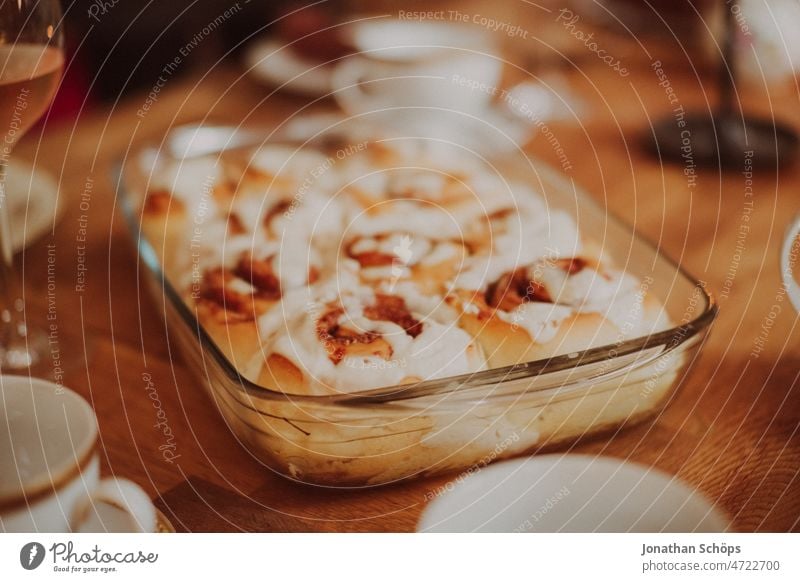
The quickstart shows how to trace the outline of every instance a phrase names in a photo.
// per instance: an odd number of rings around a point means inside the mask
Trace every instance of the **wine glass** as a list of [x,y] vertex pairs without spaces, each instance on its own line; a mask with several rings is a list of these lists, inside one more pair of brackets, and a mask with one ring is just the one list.
[[38,365],[43,364],[48,346],[46,334],[41,330],[26,325],[19,278],[13,267],[13,251],[10,233],[9,205],[5,189],[5,180],[8,159],[14,147],[25,132],[33,126],[49,105],[57,88],[63,66],[61,8],[58,0],[0,0],[0,238],[0,372],[5,373],[32,373]]

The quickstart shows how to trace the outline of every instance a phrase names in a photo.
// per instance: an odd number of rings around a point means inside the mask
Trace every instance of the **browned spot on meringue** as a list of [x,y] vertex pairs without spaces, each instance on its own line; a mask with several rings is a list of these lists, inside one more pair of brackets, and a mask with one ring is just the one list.
[[486,216],[490,221],[495,220],[499,220],[504,219],[519,211],[518,209],[513,207],[507,207],[496,210]]
[[415,319],[411,314],[407,307],[403,298],[398,296],[385,294],[376,294],[376,300],[373,305],[365,307],[364,311],[364,315],[368,318],[375,321],[390,321],[403,328],[408,335],[415,338],[423,331],[421,322]]
[[315,283],[319,278],[320,274],[319,269],[312,265],[313,266],[309,266],[308,273],[308,283],[311,284]]
[[214,197],[220,199],[226,199],[230,200],[235,196],[237,189],[235,181],[230,180],[225,181],[215,185],[212,191]]
[[200,298],[224,311],[228,320],[244,321],[252,320],[266,309],[266,304],[253,294],[243,292],[232,289],[230,284],[236,278],[231,272],[220,267],[206,271],[202,280],[200,290]]
[[281,299],[281,288],[279,278],[273,273],[272,262],[273,256],[262,259],[256,259],[250,255],[244,254],[240,259],[235,268],[234,274],[252,285],[257,291],[258,296],[265,299],[276,300]]
[[375,250],[370,250],[363,252],[356,252],[353,250],[357,243],[361,241],[361,238],[357,238],[349,243],[345,249],[345,253],[351,258],[357,260],[362,268],[387,266],[391,266],[395,258],[394,255],[388,254]]
[[[378,333],[371,331],[358,331],[339,324],[339,320],[344,313],[344,308],[334,306],[318,319],[316,327],[318,337],[324,344],[329,357],[334,364],[338,364],[347,356],[375,356],[388,360],[393,354],[392,346]],[[364,316],[373,321],[390,321],[402,327],[409,336],[416,337],[422,332],[422,324],[412,316],[401,297],[383,294],[376,294],[375,303],[364,308]]]
[[563,259],[556,260],[556,265],[569,275],[577,274],[587,267],[587,262],[584,258],[575,257],[577,258]]
[[329,357],[334,364],[339,364],[345,356],[359,350],[351,350],[350,346],[371,344],[380,338],[379,334],[372,332],[361,332],[339,325],[338,320],[345,311],[340,307],[336,307],[329,310],[319,318],[316,325],[317,335],[324,345]]
[[512,311],[522,304],[529,301],[544,302],[553,302],[544,286],[535,281],[531,280],[525,268],[521,268],[505,274],[487,288],[486,297],[486,303],[494,308],[506,311]]
[[171,211],[179,211],[184,209],[183,201],[176,197],[173,197],[169,191],[160,189],[149,192],[144,201],[143,211],[145,215],[152,215],[165,214]]
[[281,200],[276,203],[269,208],[265,215],[264,220],[264,226],[269,229],[273,220],[279,215],[284,214],[288,210],[289,210],[292,204],[290,200]]
[[242,235],[241,234],[246,234],[246,230],[242,221],[238,214],[232,212],[228,214],[227,221],[228,236]]

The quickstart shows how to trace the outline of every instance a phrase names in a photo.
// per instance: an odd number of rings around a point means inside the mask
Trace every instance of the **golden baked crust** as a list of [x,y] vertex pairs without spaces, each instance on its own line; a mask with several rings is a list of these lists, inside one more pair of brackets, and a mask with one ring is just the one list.
[[[597,258],[573,257],[547,260],[514,268],[475,290],[457,286],[446,299],[459,313],[459,324],[479,341],[485,352],[490,367],[500,367],[543,359],[597,347],[618,344],[627,339],[661,330],[665,325],[662,307],[655,298],[621,273],[607,268]],[[613,293],[611,300],[597,304],[593,302],[595,295]]]

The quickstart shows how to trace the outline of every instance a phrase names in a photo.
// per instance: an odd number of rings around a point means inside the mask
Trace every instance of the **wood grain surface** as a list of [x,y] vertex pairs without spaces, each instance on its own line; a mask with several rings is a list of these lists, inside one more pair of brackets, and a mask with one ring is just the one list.
[[[81,115],[72,123],[48,128],[44,135],[29,134],[17,154],[54,173],[68,209],[51,234],[24,252],[24,277],[29,318],[55,325],[54,343],[67,367],[66,383],[89,399],[99,417],[104,472],[133,479],[147,489],[179,531],[412,531],[429,493],[447,481],[444,477],[364,490],[336,491],[295,485],[268,471],[240,447],[168,338],[160,313],[163,307],[148,296],[142,280],[146,276],[119,216],[111,170],[133,145],[160,139],[172,125],[201,120],[244,122],[249,126],[275,125],[297,111],[333,107],[330,101],[315,102],[270,92],[228,64],[205,74],[171,78],[146,116],[136,115],[147,95],[128,95],[115,106]],[[753,179],[753,210],[744,242],[740,238],[746,186],[743,172],[699,169],[696,187],[689,187],[682,166],[660,162],[642,147],[653,121],[671,113],[672,106],[650,65],[659,55],[633,45],[623,55],[632,74],[619,77],[591,55],[580,53],[559,69],[566,83],[583,101],[578,118],[550,125],[573,165],[567,175],[718,293],[721,310],[709,341],[677,396],[657,419],[613,435],[574,446],[575,451],[626,458],[675,473],[716,501],[742,531],[787,531],[800,529],[800,335],[797,316],[786,301],[781,302],[778,256],[782,234],[792,215],[800,211],[800,168],[796,166],[759,172]],[[754,89],[741,93],[746,110],[778,118],[800,129],[797,88],[776,86],[769,95]],[[684,107],[706,109],[715,97],[709,79],[704,85],[691,69],[665,54],[671,84]],[[539,135],[529,152],[558,167],[553,147]],[[764,324],[769,328],[761,354],[751,353]],[[84,289],[75,289],[81,260],[86,266]],[[168,448],[176,455],[170,463],[162,453]],[[165,418],[172,438],[157,423]],[[54,270],[48,274],[48,255],[53,257]],[[781,310],[770,320],[774,303]]]

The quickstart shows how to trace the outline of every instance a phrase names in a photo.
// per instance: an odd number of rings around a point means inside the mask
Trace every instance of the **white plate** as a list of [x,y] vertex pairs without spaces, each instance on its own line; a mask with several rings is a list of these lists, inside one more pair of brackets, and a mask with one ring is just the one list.
[[727,530],[730,526],[728,519],[698,492],[676,478],[652,468],[612,458],[583,455],[544,455],[503,462],[478,470],[447,485],[442,493],[423,511],[417,531],[433,532],[718,532]]
[[244,58],[249,73],[256,79],[265,84],[286,90],[311,96],[327,95],[332,91],[331,66],[322,64],[305,58],[292,47],[276,39],[268,38],[252,43],[246,50]]
[[35,169],[23,161],[11,159],[8,166],[6,178],[6,191],[9,195],[13,251],[18,252],[49,232],[60,217],[63,208],[59,203],[58,186],[54,179],[46,172],[39,168]]

